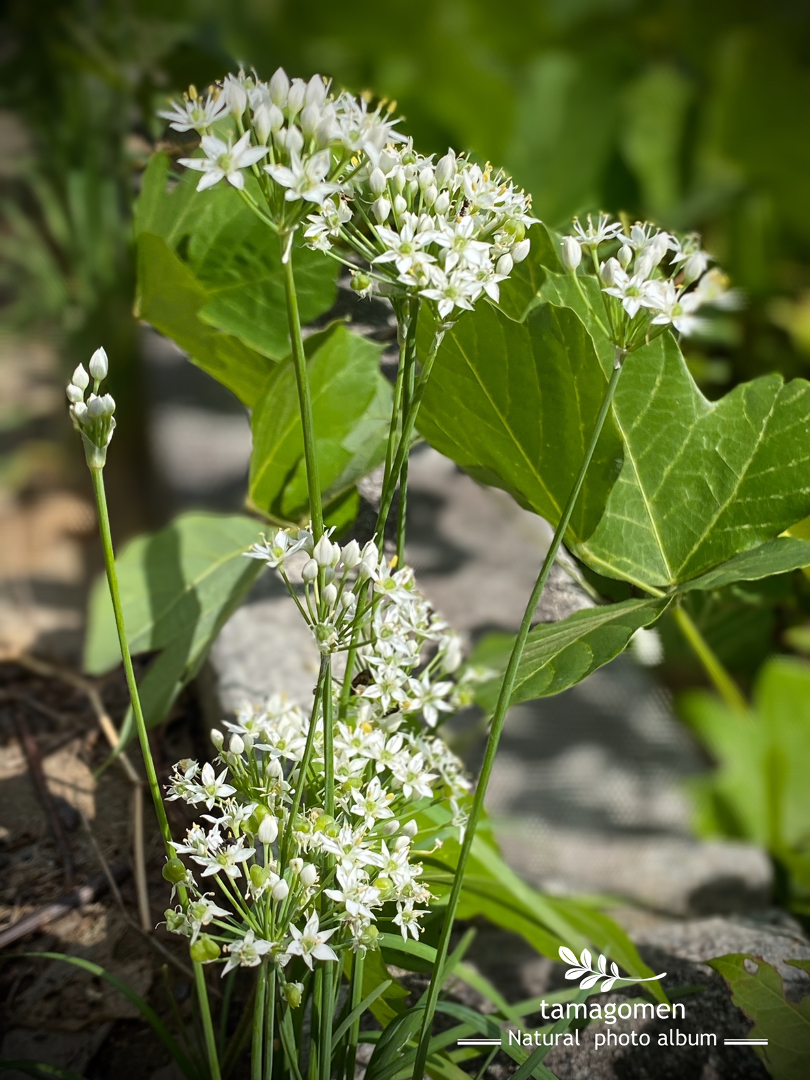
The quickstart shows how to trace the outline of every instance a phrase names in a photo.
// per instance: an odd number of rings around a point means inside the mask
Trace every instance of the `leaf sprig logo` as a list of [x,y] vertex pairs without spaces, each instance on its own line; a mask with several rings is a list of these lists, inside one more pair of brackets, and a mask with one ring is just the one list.
[[629,983],[639,983],[647,981],[656,981],[665,977],[666,972],[646,978],[632,977],[622,977],[618,967],[615,962],[611,962],[609,973],[607,967],[608,961],[606,956],[600,954],[596,966],[592,968],[592,959],[590,951],[585,949],[578,958],[572,950],[565,947],[560,947],[559,954],[563,962],[570,965],[565,974],[565,978],[571,980],[580,979],[580,989],[590,989],[602,978],[601,992],[607,992],[611,990],[616,982]]

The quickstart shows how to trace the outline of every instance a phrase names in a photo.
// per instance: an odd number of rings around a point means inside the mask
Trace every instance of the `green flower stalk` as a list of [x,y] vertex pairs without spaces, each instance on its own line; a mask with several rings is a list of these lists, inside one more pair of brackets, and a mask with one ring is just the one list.
[[[98,515],[105,567],[125,674],[149,788],[168,859],[163,875],[173,882],[183,905],[187,907],[187,894],[184,883],[185,877],[172,876],[173,868],[180,865],[173,841],[153,759],[127,638],[116,570],[103,476],[107,452],[115,426],[115,401],[109,394],[99,395],[101,384],[108,374],[108,358],[105,350],[99,347],[89,361],[89,375],[81,364],[77,367],[67,388],[70,415],[83,443],[87,464],[91,474]],[[203,969],[200,963],[192,956],[212,1080],[221,1080],[215,1039]],[[85,397],[92,377],[94,389]]]

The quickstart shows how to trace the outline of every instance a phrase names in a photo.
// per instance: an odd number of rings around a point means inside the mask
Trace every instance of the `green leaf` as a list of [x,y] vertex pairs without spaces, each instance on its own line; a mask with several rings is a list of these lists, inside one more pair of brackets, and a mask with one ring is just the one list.
[[[524,323],[517,323],[490,305],[483,304],[460,320],[441,348],[418,416],[418,427],[428,441],[481,482],[505,488],[522,504],[556,524],[584,457],[606,389],[606,379],[589,334],[575,312],[547,304],[530,311]],[[615,424],[607,419],[566,535],[570,542],[584,542],[598,524],[621,463],[622,450]]]
[[713,590],[738,581],[752,581],[810,566],[810,541],[788,536],[778,538],[737,556],[695,579],[684,582],[676,591],[683,592],[697,590],[704,591]]
[[[629,599],[619,603],[581,610],[556,623],[536,625],[530,632],[519,666],[511,704],[556,694],[574,685],[622,652],[636,631],[655,622],[667,608],[670,599],[648,599]],[[505,667],[512,648],[513,638],[499,635],[497,643],[490,644],[484,639],[470,658],[470,662]],[[488,710],[494,709],[501,682],[499,678],[481,686],[476,696],[478,703]]]
[[[379,371],[379,357],[383,347],[339,325],[307,340],[308,366],[320,480],[325,506],[329,507],[383,460],[393,397],[391,386]],[[294,367],[291,357],[276,366],[252,416],[254,449],[251,461],[249,495],[252,505],[278,521],[297,522],[308,516],[308,499],[302,430]]]
[[[375,1018],[384,1028],[405,1010],[401,1000],[407,996],[407,990],[403,987],[390,975],[380,952],[371,950],[366,953],[363,969],[363,982],[362,991],[364,999],[371,998],[370,1009]],[[343,969],[347,979],[351,978],[351,957],[344,953]],[[385,987],[378,995],[380,986]]]
[[707,692],[685,695],[678,704],[681,712],[719,766],[711,776],[692,781],[697,803],[697,827],[705,835],[731,835],[767,845],[779,856],[781,849],[801,849],[810,834],[810,804],[807,799],[806,763],[810,758],[810,664],[790,658],[774,658],[763,668],[755,687],[751,714],[743,716],[732,711]]
[[[154,155],[145,173],[136,213],[135,230],[139,253],[138,313],[189,351],[192,359],[234,391],[246,405],[252,405],[258,397],[272,361],[285,357],[290,350],[279,242],[275,234],[256,217],[230,185],[220,184],[205,192],[195,191],[199,174],[186,170],[169,191],[170,161],[164,154]],[[300,317],[304,325],[330,309],[336,297],[336,263],[298,243],[292,252]],[[247,176],[248,190],[261,202],[262,196],[253,176]]]
[[[158,649],[162,651],[141,684],[142,700],[147,724],[160,723],[178,688],[195,675],[221,627],[242,600],[263,566],[260,561],[244,558],[244,553],[259,536],[259,523],[248,517],[186,512],[157,533],[136,538],[125,547],[116,562],[125,624],[132,654]],[[120,662],[116,627],[106,579],[103,575],[95,584],[90,599],[84,661],[85,669],[94,674],[104,673]]]
[[787,384],[774,374],[738,386],[718,402],[709,402],[695,385],[674,339],[667,333],[628,357],[615,395],[614,414],[626,449],[621,474],[609,495],[604,517],[586,542],[573,545],[575,553],[599,573],[641,585],[666,586],[680,584],[771,540],[810,512],[810,452],[805,453],[803,434],[810,422],[810,384],[798,378]]
[[694,92],[694,83],[676,68],[664,65],[655,65],[644,71],[642,75],[627,86],[623,100],[624,122],[621,127],[620,143],[625,158],[639,180],[647,211],[653,218],[665,215],[680,202],[682,170],[681,166],[682,142],[689,108]]
[[260,396],[274,363],[266,357],[251,349],[236,337],[219,331],[201,320],[198,315],[207,302],[206,291],[186,264],[170,249],[162,238],[145,232],[138,237],[138,290],[136,313],[183,349],[195,364],[229,389],[249,408]]
[[378,984],[345,1018],[333,1032],[332,1037],[332,1047],[334,1052],[340,1040],[352,1025],[392,984],[393,980],[389,979]]
[[[750,957],[743,954],[730,954],[709,961],[709,965],[717,971],[727,983],[732,993],[732,1001],[756,1024],[746,1038],[768,1040],[768,1046],[755,1046],[754,1050],[764,1063],[773,1080],[805,1080],[810,1059],[810,994],[797,1003],[786,1000],[782,979],[775,969],[759,957]],[[745,960],[756,964],[756,971],[753,975],[746,969]]]

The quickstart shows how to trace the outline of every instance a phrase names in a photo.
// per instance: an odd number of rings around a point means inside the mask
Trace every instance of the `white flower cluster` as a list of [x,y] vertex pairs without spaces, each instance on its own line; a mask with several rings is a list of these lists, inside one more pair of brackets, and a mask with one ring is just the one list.
[[320,205],[330,194],[342,190],[343,179],[357,169],[358,160],[375,161],[384,146],[397,138],[389,111],[381,104],[375,108],[345,92],[332,97],[329,81],[316,74],[309,81],[290,79],[280,68],[267,83],[241,72],[238,76],[231,75],[201,98],[193,86],[182,101],[160,115],[169,120],[172,128],[182,132],[193,130],[200,134],[204,157],[180,158],[181,164],[203,173],[196,189],[203,190],[225,179],[240,191],[245,189],[244,169],[254,168],[276,227],[285,231],[294,227],[308,204]]
[[497,303],[500,283],[530,251],[525,229],[537,220],[530,216],[530,197],[519,191],[505,174],[481,167],[450,150],[437,162],[416,152],[409,139],[402,145],[388,144],[375,160],[370,160],[348,180],[339,196],[326,199],[318,213],[310,215],[305,237],[312,248],[328,251],[339,241],[367,263],[368,270],[353,274],[353,289],[366,296],[375,286],[388,293],[412,292],[434,302],[441,320],[451,319],[455,309],[470,310],[483,293]]
[[[311,531],[303,528],[295,537],[281,529],[246,553],[279,571],[323,654],[339,652],[356,645],[359,673],[354,679],[352,699],[361,722],[383,723],[390,729],[392,715],[421,718],[429,727],[436,727],[440,713],[452,712],[472,703],[475,683],[490,677],[491,673],[467,667],[457,682],[448,677],[460,668],[462,659],[461,640],[432,609],[430,604],[417,587],[411,567],[395,568],[396,559],[388,564],[372,540],[361,549],[355,539],[341,547],[324,535],[315,545]],[[300,575],[304,584],[304,603],[300,601],[285,569],[290,559],[299,553],[304,560]],[[432,656],[425,662],[425,650],[432,650]]]
[[[66,389],[67,397],[70,403],[69,412],[74,425],[83,437],[90,466],[102,464],[116,424],[114,417],[115,401],[110,394],[99,394],[100,384],[108,375],[108,357],[103,347],[93,353],[88,366],[89,372],[80,363],[76,368]],[[94,389],[85,397],[92,377]]]
[[[189,890],[189,904],[165,912],[169,930],[189,937],[194,958],[207,963],[228,956],[222,974],[237,966],[257,966],[265,955],[277,966],[284,988],[299,985],[288,980],[288,964],[297,957],[312,970],[314,961],[335,961],[342,949],[363,950],[376,947],[378,914],[388,919],[406,936],[417,938],[430,894],[420,879],[423,870],[413,846],[418,830],[414,815],[435,803],[454,802],[468,788],[460,763],[439,738],[427,737],[401,714],[389,717],[384,728],[366,717],[361,703],[333,724],[333,814],[325,811],[327,762],[322,709],[308,719],[297,706],[276,694],[261,707],[246,706],[227,726],[229,737],[213,733],[219,752],[217,766],[185,760],[176,765],[168,798],[205,808],[204,824],[194,824],[176,850],[197,866],[202,884],[179,859],[169,860],[164,875]],[[439,829],[425,829],[419,842],[439,844]],[[220,893],[204,892],[206,878]],[[332,707],[338,716],[339,698],[336,690]]]
[[362,271],[353,270],[353,289],[366,296],[376,287],[389,295],[416,294],[433,303],[442,322],[468,310],[484,294],[497,303],[500,283],[529,252],[526,230],[536,219],[530,217],[530,200],[506,175],[457,156],[451,149],[437,162],[414,151],[411,141],[396,131],[397,120],[390,118],[396,104],[382,102],[375,108],[349,93],[330,94],[330,82],[317,74],[308,81],[292,79],[280,68],[267,83],[246,74],[232,75],[201,97],[192,86],[183,101],[160,113],[176,131],[200,133],[204,156],[179,159],[182,164],[203,174],[197,186],[201,191],[225,179],[259,210],[246,188],[244,169],[253,170],[267,205],[266,220],[281,233],[291,234],[314,204],[304,235],[310,246],[346,261],[341,251],[366,264]]
[[[573,234],[562,240],[562,263],[578,282],[577,272],[585,254],[589,257],[604,299],[609,333],[615,344],[625,352],[636,349],[670,325],[685,336],[700,331],[706,322],[695,313],[703,306],[731,309],[740,306],[740,294],[728,288],[727,277],[716,267],[709,269],[710,256],[702,250],[699,235],[691,234],[681,239],[648,223],[636,223],[627,231],[622,223],[601,214],[595,224],[589,215],[585,227],[575,218]],[[603,260],[600,248],[604,245],[610,249]]]

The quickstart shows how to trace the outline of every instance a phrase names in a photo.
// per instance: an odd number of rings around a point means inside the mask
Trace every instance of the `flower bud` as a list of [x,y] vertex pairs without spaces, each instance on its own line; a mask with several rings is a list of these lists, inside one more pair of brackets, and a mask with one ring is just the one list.
[[402,850],[410,845],[410,837],[406,834],[403,833],[394,840],[393,845],[394,850],[398,851]]
[[313,559],[309,559],[304,565],[301,572],[304,583],[310,583],[317,579],[319,568],[318,563]]
[[434,207],[435,212],[440,215],[445,215],[449,209],[450,205],[450,197],[447,191],[442,191],[435,200]]
[[285,982],[282,987],[282,992],[288,1004],[292,1008],[299,1008],[303,997],[304,985],[299,982]]
[[266,145],[271,134],[270,111],[274,106],[263,103],[256,107],[253,113],[253,128],[259,143]]
[[67,386],[66,391],[67,397],[70,402],[74,404],[84,401],[84,391],[78,386],[71,383]]
[[360,548],[357,540],[352,539],[342,550],[341,555],[341,560],[345,568],[348,570],[352,569],[359,564],[361,557]]
[[612,257],[600,265],[600,278],[605,286],[611,287],[615,284],[616,278],[616,272],[621,269],[619,262],[616,258]]
[[424,199],[425,203],[428,207],[432,207],[436,201],[438,196],[438,190],[435,184],[431,184],[424,190]]
[[407,201],[399,194],[395,196],[393,204],[394,210],[397,217],[401,217],[407,210]]
[[262,844],[272,844],[276,839],[278,835],[278,821],[271,813],[264,817],[259,826],[257,833],[257,837]]
[[406,190],[407,197],[414,198],[419,191],[419,185],[416,179],[407,180]]
[[82,364],[79,364],[74,371],[71,379],[71,383],[82,390],[86,390],[89,385],[89,377]]
[[272,899],[277,902],[280,902],[286,899],[289,893],[289,884],[282,878],[274,885],[271,891]]
[[231,735],[229,742],[229,748],[230,752],[236,755],[240,755],[244,752],[245,746],[243,739],[236,733]]
[[162,869],[162,875],[165,880],[173,884],[177,884],[183,882],[186,877],[186,869],[181,860],[175,857],[167,859]]
[[508,276],[511,272],[513,268],[513,261],[512,256],[508,253],[504,253],[498,260],[496,264],[496,273]]
[[369,180],[369,186],[372,193],[378,196],[384,192],[386,188],[386,179],[384,173],[379,167],[375,167],[372,171]]
[[631,261],[633,256],[633,252],[630,246],[624,243],[619,250],[617,257],[620,264],[623,269],[627,268]]
[[102,346],[94,352],[88,365],[90,376],[97,381],[103,380],[108,375],[108,358],[105,350]]
[[582,257],[582,249],[580,244],[573,236],[568,236],[563,239],[561,247],[561,257],[564,268],[569,272],[573,273],[580,264]]
[[706,268],[708,260],[707,254],[699,250],[690,255],[683,264],[683,280],[685,287],[698,279],[702,275]]
[[325,603],[330,608],[334,606],[337,600],[337,589],[333,582],[324,587],[322,596]]
[[390,819],[384,822],[382,830],[383,835],[388,836],[394,835],[399,829],[399,822],[395,819]]
[[340,605],[343,610],[346,611],[356,604],[356,595],[350,590],[342,592],[340,599]]
[[321,111],[317,105],[312,104],[305,106],[300,115],[299,122],[304,135],[310,138],[314,135],[321,118]]
[[72,413],[77,422],[83,423],[87,416],[87,405],[83,402],[77,402],[72,407]]
[[318,874],[317,869],[313,864],[309,863],[303,866],[299,875],[302,884],[307,888],[313,887],[318,879]]
[[454,176],[456,168],[456,157],[454,152],[451,148],[437,163],[435,174],[436,182],[440,188],[447,186]]
[[402,827],[402,832],[406,835],[412,838],[418,833],[418,826],[415,820],[411,820]]
[[303,136],[299,128],[292,124],[287,130],[285,147],[291,156],[300,156],[304,142]]
[[530,247],[530,240],[526,238],[517,243],[511,252],[514,263],[519,263],[525,260],[529,253]]
[[378,224],[383,224],[390,214],[391,206],[389,200],[381,196],[372,204],[371,209],[374,216]]
[[203,934],[197,940],[190,948],[190,956],[193,961],[199,963],[207,963],[216,960],[220,955],[220,946],[210,936]]
[[223,90],[223,95],[229,106],[231,113],[238,118],[243,115],[247,106],[247,92],[240,78],[229,74],[224,81]]
[[223,734],[219,729],[213,728],[210,733],[211,741],[217,750],[221,750],[224,743],[224,738]]
[[314,106],[318,107],[322,105],[326,97],[326,87],[323,78],[318,74],[314,74],[306,85],[305,98],[305,102],[306,106]]
[[322,536],[316,544],[313,551],[313,558],[320,567],[332,565],[333,561],[333,545],[326,536]]
[[279,108],[283,108],[286,104],[290,86],[290,81],[282,67],[276,70],[269,82],[269,93],[271,101]]
[[297,78],[292,81],[287,98],[287,107],[290,117],[293,118],[301,109],[305,100],[307,85],[303,80]]
[[405,187],[406,181],[406,176],[405,171],[400,165],[393,174],[391,179],[394,189],[401,194]]
[[283,767],[280,761],[276,758],[272,758],[268,761],[266,761],[265,769],[267,776],[276,779],[281,779],[283,776]]
[[304,863],[302,859],[298,857],[293,857],[289,862],[289,867],[292,873],[296,875],[300,874],[301,871],[304,865]]
[[434,174],[432,168],[426,167],[419,172],[418,183],[419,187],[423,192],[434,183]]

